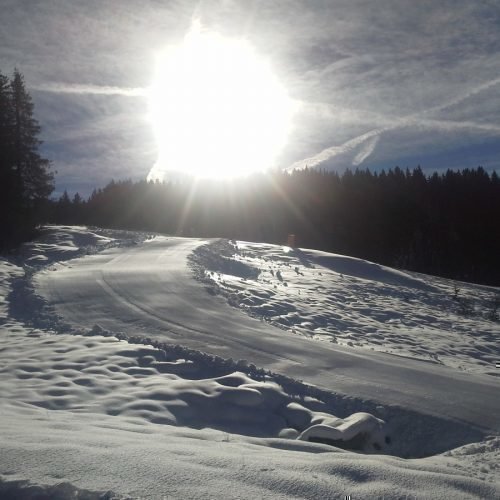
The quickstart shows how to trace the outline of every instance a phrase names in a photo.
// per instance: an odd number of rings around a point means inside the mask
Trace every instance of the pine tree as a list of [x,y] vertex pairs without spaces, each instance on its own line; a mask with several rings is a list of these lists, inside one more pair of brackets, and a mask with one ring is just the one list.
[[28,236],[40,220],[41,210],[53,189],[53,175],[50,171],[50,162],[39,154],[41,142],[38,138],[41,128],[33,115],[34,106],[31,97],[26,90],[23,75],[16,69],[11,80],[0,73],[0,187],[1,200],[0,231],[1,235],[0,248],[9,246]]
[[0,73],[0,230],[2,234],[0,238],[0,248],[9,238],[9,229],[13,224],[13,217],[15,205],[14,170],[13,159],[13,137],[14,123],[12,103],[12,94],[11,83],[7,76]]
[[11,102],[11,85],[8,77],[0,73],[0,156],[0,175],[3,181],[7,178],[11,169],[12,140],[13,124],[13,116]]
[[16,175],[20,184],[19,188],[23,202],[28,209],[34,208],[38,201],[46,199],[53,190],[53,175],[50,171],[50,162],[39,154],[38,149],[42,143],[38,138],[40,127],[33,115],[33,103],[31,97],[26,91],[23,77],[16,69],[12,82],[12,100],[14,115],[14,160]]

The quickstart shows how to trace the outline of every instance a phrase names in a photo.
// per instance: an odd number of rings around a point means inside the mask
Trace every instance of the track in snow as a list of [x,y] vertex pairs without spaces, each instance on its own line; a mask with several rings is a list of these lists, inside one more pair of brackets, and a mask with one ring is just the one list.
[[229,306],[223,298],[209,294],[203,285],[196,281],[187,265],[187,255],[205,241],[196,239],[158,237],[139,246],[109,249],[99,254],[71,261],[67,265],[56,267],[38,274],[35,280],[37,291],[45,297],[63,319],[77,328],[91,328],[96,324],[105,329],[150,337],[166,342],[183,344],[192,348],[227,358],[240,359],[329,390],[387,404],[393,404],[417,411],[462,422],[485,430],[500,431],[500,401],[497,396],[500,383],[492,377],[462,373],[429,363],[362,349],[353,349],[307,339],[273,327]]

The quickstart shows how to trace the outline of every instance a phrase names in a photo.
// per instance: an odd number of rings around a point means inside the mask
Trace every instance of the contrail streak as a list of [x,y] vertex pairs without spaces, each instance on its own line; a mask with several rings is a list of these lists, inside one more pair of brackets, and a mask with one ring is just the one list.
[[358,154],[357,154],[352,162],[354,166],[358,166],[372,154],[380,138],[380,135],[376,135],[370,139],[368,139],[362,147]]
[[148,93],[148,88],[131,88],[111,86],[103,86],[83,84],[70,84],[53,82],[38,85],[33,88],[35,90],[47,92],[73,94],[88,95],[116,95],[132,97],[146,97]]
[[427,115],[443,111],[499,84],[500,84],[500,78],[496,78],[473,88],[464,94],[444,103],[420,112],[414,113],[401,118],[397,118],[394,124],[373,129],[361,135],[351,139],[339,146],[334,146],[327,148],[312,156],[294,163],[284,170],[291,171],[295,169],[302,169],[306,167],[314,167],[340,154],[351,151],[362,144],[366,141],[371,140],[356,156],[353,161],[353,165],[357,166],[369,157],[373,152],[378,142],[378,137],[385,132],[414,125],[419,125],[425,127],[446,129],[447,130],[456,130],[464,128],[475,129],[496,133],[500,133],[500,127],[494,125],[482,124],[469,121],[461,122],[427,119],[422,117]]

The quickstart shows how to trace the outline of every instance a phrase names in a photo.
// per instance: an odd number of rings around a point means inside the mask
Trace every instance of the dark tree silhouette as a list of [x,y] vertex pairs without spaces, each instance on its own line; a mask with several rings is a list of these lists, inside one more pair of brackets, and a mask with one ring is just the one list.
[[457,172],[450,170],[427,178],[419,167],[412,171],[396,168],[378,173],[365,170],[347,171],[342,175],[306,169],[290,173],[257,174],[238,181],[179,181],[166,183],[130,182],[112,182],[102,189],[95,190],[86,202],[64,195],[55,206],[54,221],[146,230],[200,237],[222,237],[284,244],[289,233],[295,234],[298,246],[314,248],[350,255],[405,269],[500,286],[500,182],[497,174],[489,174],[482,168]]
[[13,229],[14,223],[15,191],[14,193],[15,177],[15,172],[13,159],[14,143],[14,118],[12,102],[12,90],[10,80],[4,75],[0,73],[0,201],[1,205],[0,210],[0,230],[2,234],[1,242],[4,243],[9,239]]
[[1,239],[0,246],[4,248],[15,244],[30,235],[35,227],[39,223],[49,195],[53,190],[53,175],[50,171],[50,162],[39,154],[39,148],[42,143],[39,139],[40,127],[33,114],[34,106],[30,95],[26,90],[23,75],[16,69],[11,80],[0,74],[0,176],[2,189],[0,229]]

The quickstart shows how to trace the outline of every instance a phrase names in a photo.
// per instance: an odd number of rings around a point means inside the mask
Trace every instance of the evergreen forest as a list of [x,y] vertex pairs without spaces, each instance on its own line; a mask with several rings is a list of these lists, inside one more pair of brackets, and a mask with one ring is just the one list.
[[232,180],[217,180],[180,178],[166,182],[130,181],[112,181],[104,187],[97,189],[86,200],[77,193],[71,199],[66,190],[58,200],[48,198],[54,190],[54,177],[49,160],[40,155],[40,126],[34,115],[34,107],[21,73],[15,70],[11,78],[0,74],[0,250],[7,250],[34,236],[38,225],[45,223],[82,224],[206,238],[218,237],[283,244],[290,241],[289,235],[293,235],[296,246],[313,248],[362,258],[394,267],[500,287],[500,180],[496,172],[489,173],[483,168],[441,171],[426,175],[420,167],[410,170],[397,167],[385,171],[347,170],[342,173],[306,169],[289,173],[277,170]]
[[425,175],[420,167],[409,171],[397,167],[387,171],[347,170],[342,174],[307,169],[290,173],[278,172],[255,174],[243,179],[229,181],[213,180],[182,180],[162,183],[158,182],[113,181],[84,200],[77,193],[72,200],[66,193],[53,205],[51,221],[66,224],[74,223],[151,231],[185,236],[218,237],[283,244],[288,241],[288,235],[293,234],[297,246],[319,249],[366,259],[390,266],[490,285],[500,285],[500,179],[496,173],[488,173],[482,167]]

